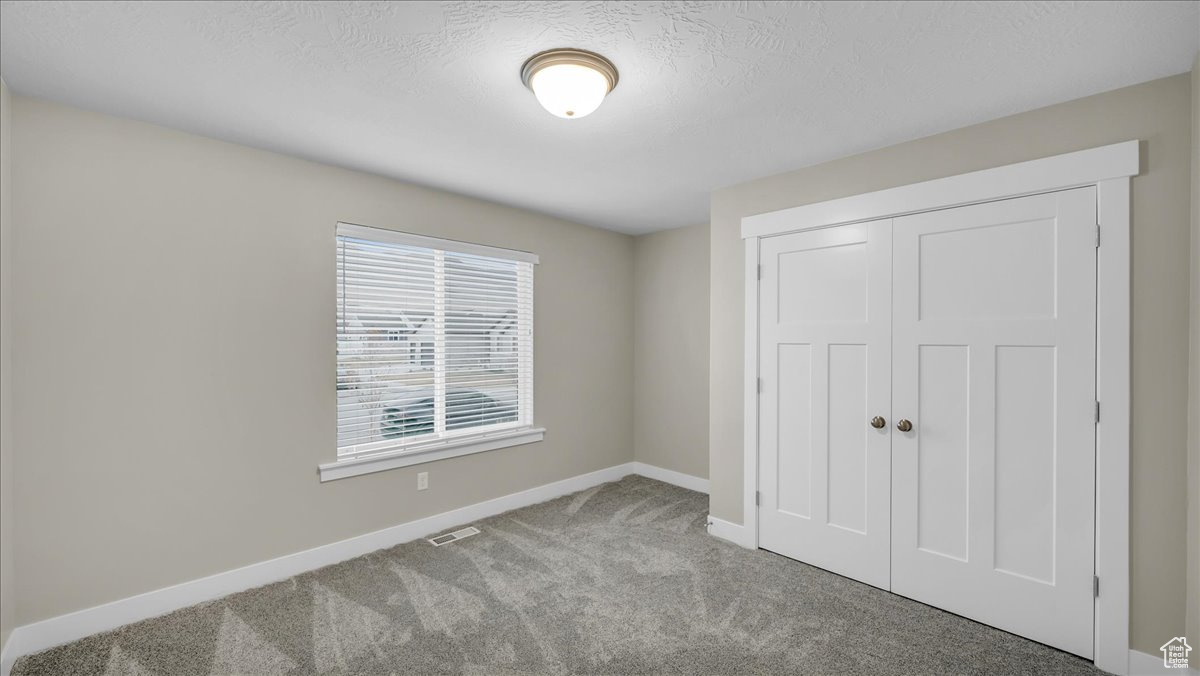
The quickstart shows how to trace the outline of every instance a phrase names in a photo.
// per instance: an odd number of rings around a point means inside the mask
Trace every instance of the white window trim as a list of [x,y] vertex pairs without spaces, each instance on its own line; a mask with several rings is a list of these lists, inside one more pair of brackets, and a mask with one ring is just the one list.
[[546,430],[540,427],[526,427],[433,442],[423,446],[369,456],[348,458],[319,466],[320,481],[324,482],[471,454],[542,441]]
[[433,249],[486,257],[502,258],[515,261],[539,264],[539,255],[530,252],[483,245],[447,239],[417,235],[382,228],[339,222],[336,231],[337,235],[380,241],[409,246]]
[[[373,453],[348,456],[318,466],[320,481],[324,482],[487,451],[542,441],[546,430],[529,423],[498,428],[493,427],[484,432],[468,432],[448,438],[444,437],[423,443],[409,444],[402,448],[392,448]],[[432,237],[428,237],[368,226],[339,222],[336,228],[337,235],[465,254],[504,259],[536,265],[541,261],[535,253]],[[526,402],[531,420],[533,415],[533,401]]]
[[1103,405],[1103,417],[1097,427],[1095,521],[1095,572],[1101,583],[1094,607],[1094,664],[1101,670],[1120,675],[1129,674],[1130,448],[1131,391],[1130,387],[1131,267],[1131,178],[1140,174],[1139,140],[1130,141],[813,204],[743,218],[745,312],[742,525],[723,528],[723,534],[744,547],[758,549],[758,509],[754,500],[758,487],[758,286],[759,244],[763,237],[1087,186],[1096,186],[1101,244],[1098,249],[1097,311],[1097,400]]

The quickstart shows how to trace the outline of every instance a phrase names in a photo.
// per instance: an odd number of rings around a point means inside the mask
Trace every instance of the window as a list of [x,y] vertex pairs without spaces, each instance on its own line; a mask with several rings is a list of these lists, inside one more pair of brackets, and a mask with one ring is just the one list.
[[420,456],[419,460],[392,464],[388,467],[427,461],[426,454],[459,448],[466,453],[498,447],[497,438],[514,438],[524,444],[532,427],[533,265],[538,261],[534,254],[411,235],[356,225],[337,225],[337,452],[339,461]]

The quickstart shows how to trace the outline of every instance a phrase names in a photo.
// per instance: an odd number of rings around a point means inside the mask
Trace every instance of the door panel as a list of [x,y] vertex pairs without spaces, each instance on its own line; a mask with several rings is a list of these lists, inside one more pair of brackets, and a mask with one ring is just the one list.
[[778,286],[778,318],[781,323],[832,321],[865,322],[867,317],[867,246],[865,242],[842,242],[834,238],[829,245],[818,248],[779,252],[776,262],[779,277]]
[[869,436],[867,395],[868,387],[868,352],[866,344],[829,344],[828,349],[828,455],[827,504],[829,524],[866,534],[867,471]]
[[763,390],[760,403],[760,545],[765,548],[887,589],[889,582],[890,441],[887,428],[878,431],[867,424],[873,416],[887,416],[890,397],[891,244],[888,220],[766,238],[761,243],[762,278],[760,284],[760,370]]
[[1073,190],[896,218],[893,230],[893,417],[911,420],[913,429],[905,434],[892,427],[893,458],[891,590],[1086,657],[1092,656],[1095,405],[1095,188]]
[[995,491],[995,565],[997,570],[1053,584],[1054,534],[1054,469],[1055,443],[1054,434],[1055,348],[1044,346],[997,346],[996,352]]
[[777,481],[775,485],[778,509],[791,515],[810,519],[812,515],[812,404],[811,397],[812,367],[812,346],[808,344],[780,344],[778,348],[778,410],[788,413],[778,417]]
[[920,319],[983,319],[1049,317],[1054,316],[1055,234],[1053,219],[1038,219],[1028,221],[926,233],[918,238]]
[[923,345],[918,349],[919,399],[920,413],[918,420],[922,421],[922,441],[917,450],[917,545],[924,551],[959,560],[967,560],[967,522],[969,487],[969,468],[967,458],[962,449],[968,447],[969,348],[961,345]]

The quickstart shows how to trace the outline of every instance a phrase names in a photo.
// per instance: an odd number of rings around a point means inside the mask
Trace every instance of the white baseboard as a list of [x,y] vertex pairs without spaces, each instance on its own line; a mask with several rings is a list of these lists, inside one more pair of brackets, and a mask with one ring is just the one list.
[[[410,541],[460,525],[620,479],[650,466],[629,462],[362,535],[251,565],[15,628],[0,653],[0,676],[7,676],[16,658],[138,621],[158,616],[199,603],[285,579],[306,572]],[[674,483],[659,476],[650,477]]]
[[709,493],[709,480],[641,462],[634,462],[632,473],[695,491],[707,494]]
[[708,534],[723,539],[742,547],[752,549],[756,548],[752,534],[744,525],[736,524],[709,515],[707,519],[708,527]]
[[[1187,669],[1169,668],[1165,667],[1161,654],[1154,655],[1130,649],[1128,676],[1155,676],[1159,675],[1170,676],[1200,676],[1200,670],[1193,666]],[[1200,664],[1200,655],[1194,657],[1192,664]],[[1200,654],[1200,649],[1192,651]]]
[[[452,527],[551,499],[636,474],[700,492],[708,493],[708,480],[638,462],[629,462],[348,539],[218,574],[15,628],[0,652],[0,676],[9,676],[12,664],[18,657],[193,605],[274,582],[375,551],[411,541]],[[1184,670],[1164,668],[1161,657],[1130,650],[1129,672],[1131,676],[1167,675],[1172,676],[1200,676],[1196,668]],[[755,547],[747,527],[709,516],[707,520],[709,534],[747,548]]]

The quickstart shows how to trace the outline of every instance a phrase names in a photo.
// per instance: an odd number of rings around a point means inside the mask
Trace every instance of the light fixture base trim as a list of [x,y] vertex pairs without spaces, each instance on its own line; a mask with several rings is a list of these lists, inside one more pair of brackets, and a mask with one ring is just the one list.
[[602,55],[585,50],[570,48],[555,48],[538,53],[527,59],[521,69],[521,79],[524,85],[532,91],[531,80],[537,72],[551,65],[568,64],[584,66],[595,70],[603,75],[607,79],[609,94],[616,86],[619,79],[618,71],[613,63]]

